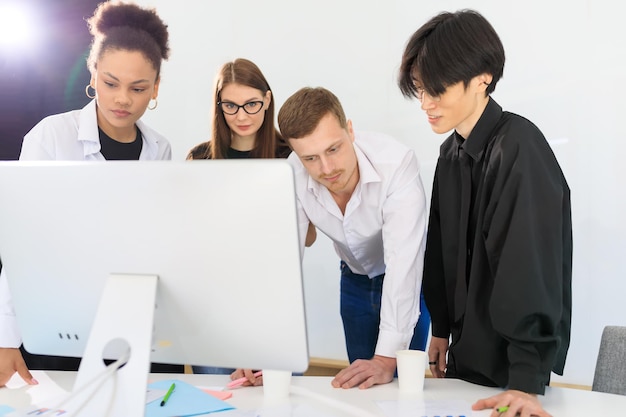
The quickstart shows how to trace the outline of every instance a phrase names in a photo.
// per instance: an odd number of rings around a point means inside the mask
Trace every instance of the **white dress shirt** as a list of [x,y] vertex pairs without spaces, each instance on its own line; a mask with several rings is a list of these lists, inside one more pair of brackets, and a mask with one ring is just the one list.
[[[96,109],[96,101],[94,99],[82,109],[49,116],[42,120],[25,135],[22,145],[20,160],[46,160],[79,161],[106,160],[100,152],[101,147],[99,138]],[[139,119],[136,124],[141,132],[143,140],[143,144],[139,160],[171,160],[171,148],[167,139],[149,127]]]
[[21,344],[21,339],[16,320],[10,292],[8,287],[8,283],[5,274],[5,269],[4,266],[0,275],[0,347],[11,348],[18,348]]
[[[42,120],[25,135],[19,160],[31,160],[90,161],[105,160],[101,153],[96,111],[96,102],[93,100],[82,109],[54,115],[47,117]],[[22,343],[16,320],[4,267],[0,276],[0,347],[19,347]],[[171,148],[167,139],[139,120],[137,125],[141,132],[143,140],[142,150],[138,160],[171,160]]]
[[287,160],[294,167],[301,251],[304,252],[304,242],[309,221],[333,241],[337,254],[355,273],[374,277],[385,273],[381,305],[379,334],[375,354],[394,358],[396,350],[408,348],[419,316],[420,297],[427,218],[425,195],[419,172],[419,165],[414,151],[389,136],[376,133],[356,132],[354,142],[360,178],[343,214],[326,187],[311,178],[296,154],[292,153]]

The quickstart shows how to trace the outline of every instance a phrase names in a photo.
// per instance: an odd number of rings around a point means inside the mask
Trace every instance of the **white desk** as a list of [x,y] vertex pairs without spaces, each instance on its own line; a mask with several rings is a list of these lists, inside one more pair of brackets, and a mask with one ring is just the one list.
[[[604,415],[623,415],[626,408],[626,396],[621,396],[567,388],[548,387],[545,396],[541,399],[545,409],[555,417],[584,417]],[[365,390],[353,389],[346,390],[333,388],[330,383],[332,377],[293,377],[291,385],[363,410],[363,415],[385,417],[385,413],[377,406],[376,401],[404,399],[398,391],[397,381]],[[478,399],[497,394],[500,390],[471,384],[457,380],[426,378],[423,399],[436,401],[445,400],[463,400],[471,404]],[[238,409],[243,410],[256,409],[264,405],[262,386],[234,389],[232,398],[227,401]],[[179,379],[198,386],[223,386],[230,380],[226,375],[195,375],[153,374],[150,380]],[[343,417],[353,415],[310,397],[295,393],[291,393],[289,401],[293,404],[307,404],[330,416]],[[27,387],[17,389],[0,388],[0,404],[7,404],[13,407],[22,407],[30,404],[30,396],[26,393]],[[69,391],[75,378],[75,372],[46,372],[49,376],[63,388]],[[488,416],[491,411],[474,412],[472,416]],[[221,413],[211,414],[218,417]]]

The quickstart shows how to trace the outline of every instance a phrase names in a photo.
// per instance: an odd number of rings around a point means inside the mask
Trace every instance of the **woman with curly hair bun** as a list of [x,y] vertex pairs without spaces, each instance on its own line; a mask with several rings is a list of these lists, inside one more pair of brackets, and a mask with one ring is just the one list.
[[155,10],[142,8],[136,5],[116,2],[100,3],[88,23],[93,40],[87,64],[92,77],[85,90],[88,97],[94,99],[82,109],[50,116],[42,120],[25,136],[20,156],[21,160],[158,160],[171,159],[171,148],[168,140],[139,120],[146,110],[156,108],[162,61],[168,59],[169,53],[167,25],[160,19]]
[[[154,10],[118,2],[105,2],[98,6],[88,23],[93,40],[87,63],[92,78],[86,88],[86,94],[93,100],[82,109],[45,117],[25,136],[19,160],[171,160],[171,149],[168,140],[139,120],[146,110],[156,108],[162,61],[168,58],[169,52],[167,27]],[[28,384],[37,384],[28,369],[57,370],[77,370],[80,359],[48,356],[32,355],[21,348],[21,337],[17,325],[7,281],[3,270],[0,279],[0,386],[4,385],[16,371]],[[183,372],[183,366],[153,364],[152,372]]]

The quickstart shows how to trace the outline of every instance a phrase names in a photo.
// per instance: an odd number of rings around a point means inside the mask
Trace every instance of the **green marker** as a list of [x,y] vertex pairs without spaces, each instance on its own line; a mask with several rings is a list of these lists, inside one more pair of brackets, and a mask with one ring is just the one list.
[[164,406],[168,400],[175,388],[175,383],[172,383],[170,387],[164,397],[160,404],[160,406]]
[[495,410],[500,413],[506,412],[509,408],[509,406],[502,406],[504,407],[500,407]]

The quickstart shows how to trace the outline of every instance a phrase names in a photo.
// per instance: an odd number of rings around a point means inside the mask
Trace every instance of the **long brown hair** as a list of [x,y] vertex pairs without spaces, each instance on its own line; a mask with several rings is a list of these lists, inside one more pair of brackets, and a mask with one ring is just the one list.
[[[222,112],[217,105],[221,98],[221,90],[228,85],[234,83],[260,90],[263,95],[272,90],[267,81],[257,65],[247,59],[239,58],[223,65],[216,78],[213,105],[213,119],[212,136],[210,150],[212,159],[227,159],[227,152],[231,144],[231,131]],[[283,140],[274,125],[274,99],[273,96],[266,111],[264,120],[255,137],[255,145],[250,154],[251,158],[275,158],[277,153],[277,144]]]

